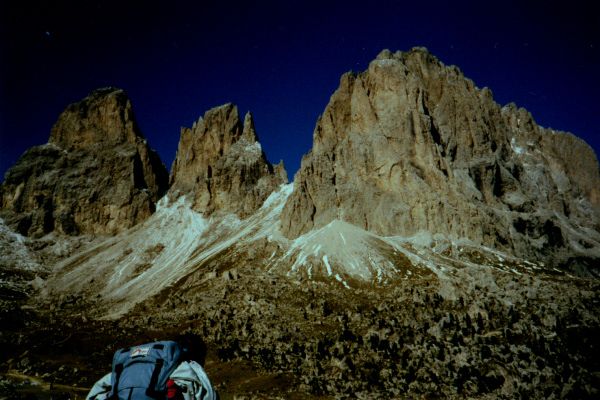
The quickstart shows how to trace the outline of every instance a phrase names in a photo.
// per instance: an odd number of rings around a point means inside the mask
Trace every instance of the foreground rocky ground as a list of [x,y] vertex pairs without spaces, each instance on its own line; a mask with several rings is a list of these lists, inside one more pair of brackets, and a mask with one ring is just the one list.
[[[115,321],[96,319],[106,307],[74,296],[42,301],[3,297],[0,344],[4,378],[0,385],[4,398],[20,398],[28,394],[47,399],[51,388],[42,384],[53,382],[54,398],[83,396],[87,387],[109,370],[112,353],[120,347],[150,340],[168,338],[183,331],[193,331],[206,337],[211,349],[206,369],[224,398],[597,398],[600,390],[600,356],[597,339],[600,335],[600,282],[559,275],[528,275],[489,270],[463,271],[465,278],[448,283],[431,274],[395,283],[393,287],[348,289],[319,281],[295,281],[285,277],[250,270],[238,269],[221,271],[209,280],[188,279],[179,286],[184,289],[172,297],[167,290]],[[40,378],[37,388],[19,382],[19,375]],[[448,285],[452,285],[454,295],[448,295]]]

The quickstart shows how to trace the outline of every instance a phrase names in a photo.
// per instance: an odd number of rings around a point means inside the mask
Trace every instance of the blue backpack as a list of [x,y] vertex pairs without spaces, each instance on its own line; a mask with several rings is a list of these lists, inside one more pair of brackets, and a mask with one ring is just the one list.
[[118,350],[114,355],[112,365],[111,384],[112,388],[111,399],[145,400],[152,399],[166,399],[167,381],[169,377],[179,364],[186,350],[174,341],[160,341]]

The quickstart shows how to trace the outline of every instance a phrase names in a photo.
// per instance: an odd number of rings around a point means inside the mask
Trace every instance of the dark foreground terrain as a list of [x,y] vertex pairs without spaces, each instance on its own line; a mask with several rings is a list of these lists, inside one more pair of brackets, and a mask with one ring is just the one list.
[[206,370],[223,398],[554,398],[591,399],[600,396],[600,353],[598,349],[600,333],[600,285],[597,280],[545,274],[532,275],[474,270],[450,284],[428,274],[384,288],[350,289],[316,281],[292,281],[287,278],[248,270],[226,271],[208,282],[190,279],[182,284],[186,289],[171,297],[166,291],[116,320],[97,319],[107,306],[72,296],[41,300],[21,298],[7,292],[3,294],[0,346],[3,378],[0,384],[1,398],[82,398],[94,381],[109,371],[112,354],[119,347],[169,337],[188,330],[204,335],[210,347]]

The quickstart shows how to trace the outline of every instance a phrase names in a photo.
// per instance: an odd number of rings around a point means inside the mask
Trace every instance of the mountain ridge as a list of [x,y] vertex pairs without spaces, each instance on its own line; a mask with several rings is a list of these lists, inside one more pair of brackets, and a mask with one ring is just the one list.
[[[487,88],[479,89],[454,66],[446,66],[423,47],[404,52],[381,51],[364,72],[344,74],[323,115],[319,116],[313,136],[313,148],[305,155],[277,224],[289,241],[336,221],[349,223],[380,237],[411,237],[424,234],[441,235],[451,241],[466,240],[520,258],[535,260],[588,274],[591,260],[600,258],[600,171],[593,151],[583,141],[570,134],[538,127],[529,112],[510,104],[500,108]],[[235,104],[227,103],[209,110],[189,128],[182,128],[178,149],[170,174],[167,197],[172,203],[184,195],[191,208],[206,217],[226,218],[231,213],[242,219],[250,218],[287,178],[284,166],[270,164],[258,140],[252,116],[249,112],[241,119]],[[71,152],[145,142],[137,127],[129,99],[121,89],[105,88],[96,90],[80,102],[67,107],[52,130],[47,150],[57,146]],[[21,192],[3,182],[3,209],[9,209]],[[342,268],[346,277],[387,273],[368,267],[364,271],[351,273]],[[136,224],[150,217],[159,197],[154,196],[146,211]],[[157,178],[150,172],[142,179],[152,184]],[[51,203],[43,215],[55,215]]]
[[[345,73],[314,130],[313,144],[293,182],[288,184],[284,167],[269,164],[258,140],[251,113],[242,118],[231,102],[209,110],[189,128],[183,128],[171,176],[156,173],[145,178],[142,160],[150,150],[135,126],[130,104],[119,89],[101,90],[67,108],[48,144],[37,147],[23,157],[0,187],[0,313],[2,360],[7,369],[81,386],[97,380],[116,349],[185,332],[199,333],[210,346],[207,369],[219,392],[253,398],[397,398],[401,397],[492,398],[597,398],[597,339],[600,325],[598,268],[597,159],[587,145],[570,135],[538,127],[527,110],[495,104],[490,90],[478,88],[455,67],[446,67],[423,47],[407,52],[382,52],[363,73]],[[89,222],[69,231],[58,215],[78,216],[67,204],[88,210]],[[171,181],[159,195],[149,190],[153,175],[157,181]],[[96,218],[105,207],[118,213],[116,217]],[[18,234],[19,218],[33,222]],[[148,207],[136,214],[139,195]],[[19,202],[36,206],[30,209],[14,207]]]

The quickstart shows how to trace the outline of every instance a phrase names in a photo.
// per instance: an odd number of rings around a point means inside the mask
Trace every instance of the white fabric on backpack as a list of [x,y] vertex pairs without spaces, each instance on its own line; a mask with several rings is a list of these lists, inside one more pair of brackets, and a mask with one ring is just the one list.
[[[212,386],[208,377],[203,368],[196,361],[184,361],[171,373],[170,378],[182,389],[182,393],[185,400],[218,400],[218,397]],[[107,400],[111,393],[111,373],[108,373],[98,381],[93,386],[86,398],[88,400]]]
[[111,390],[111,373],[108,373],[95,383],[86,398],[88,400],[106,400],[109,398]]
[[182,388],[183,396],[185,400],[218,400],[218,397],[212,386],[208,377],[201,365],[194,361],[184,361],[176,368],[170,376],[170,379],[174,380],[177,385]]

